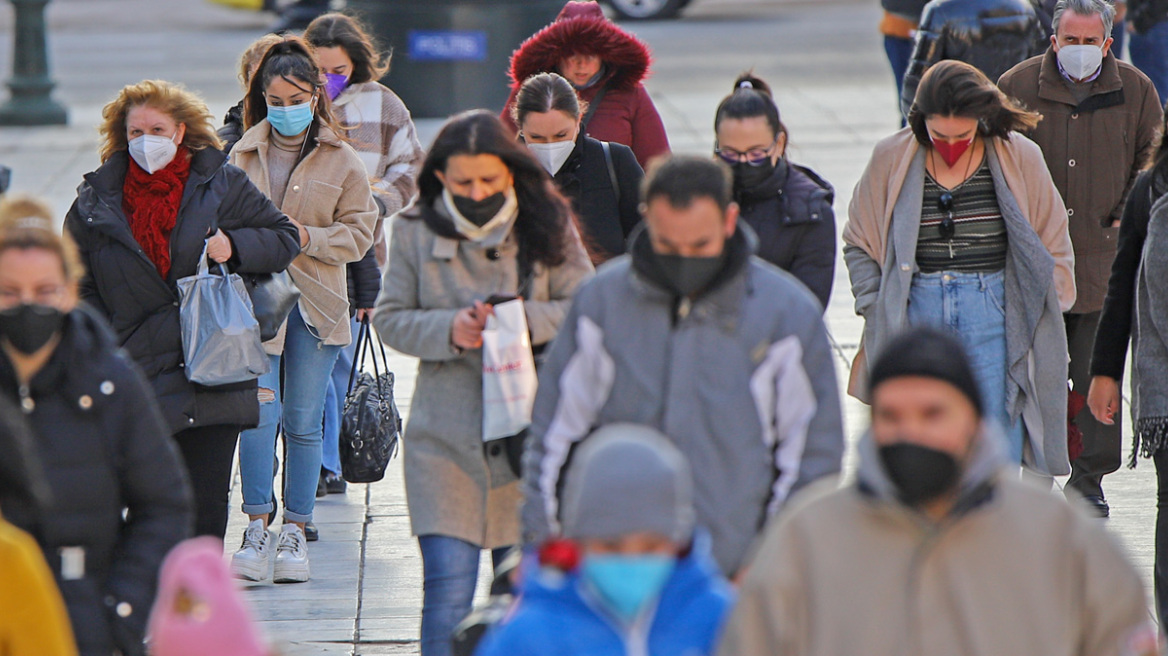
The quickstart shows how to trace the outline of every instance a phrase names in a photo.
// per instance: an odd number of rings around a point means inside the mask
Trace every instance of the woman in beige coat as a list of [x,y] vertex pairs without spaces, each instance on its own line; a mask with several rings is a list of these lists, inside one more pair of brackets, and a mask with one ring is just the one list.
[[[251,520],[231,565],[236,576],[251,580],[266,579],[273,538],[266,528],[268,514],[273,511],[273,464],[277,424],[281,426],[287,444],[284,523],[275,546],[274,582],[300,582],[310,578],[303,525],[311,520],[321,464],[322,419],[329,376],[340,349],[351,341],[345,264],[361,259],[370,250],[377,213],[363,165],[355,151],[340,140],[321,81],[320,71],[302,40],[291,37],[269,48],[252,80],[245,104],[245,124],[249,129],[232,150],[231,160],[299,227],[301,252],[288,269],[302,296],[278,336],[265,345],[272,359],[271,372],[260,378],[261,425],[242,434],[240,449],[243,508]],[[281,397],[280,372],[282,358],[285,371]]]
[[879,142],[853,196],[842,240],[857,311],[865,320],[862,352],[853,368],[852,392],[860,388],[867,368],[863,355],[874,359],[891,337],[910,325],[937,325],[960,333],[974,363],[989,418],[1006,430],[1011,460],[1052,476],[1068,472],[1066,440],[1067,344],[1061,313],[1074,304],[1073,254],[1067,227],[1067,213],[1037,146],[1015,131],[1032,127],[1039,118],[1013,105],[980,71],[962,62],[944,61],[934,65],[922,79],[907,128]]
[[422,656],[450,655],[452,629],[471,609],[481,549],[494,549],[496,557],[519,540],[518,516],[521,491],[501,442],[483,443],[482,330],[493,307],[485,302],[494,295],[523,296],[532,344],[536,350],[553,339],[579,285],[594,273],[566,203],[538,162],[488,112],[476,111],[453,117],[437,136],[419,175],[417,203],[394,217],[389,264],[373,321],[385,344],[422,360],[405,437],[405,479],[413,533],[418,537],[425,566],[421,645]]

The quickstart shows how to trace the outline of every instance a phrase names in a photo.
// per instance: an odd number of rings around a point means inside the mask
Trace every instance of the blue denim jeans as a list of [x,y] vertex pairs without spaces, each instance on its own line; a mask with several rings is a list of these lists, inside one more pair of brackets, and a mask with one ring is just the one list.
[[1168,93],[1168,19],[1155,25],[1145,34],[1132,34],[1129,43],[1130,62],[1151,79],[1159,96],[1159,100],[1163,104]]
[[330,377],[325,403],[322,448],[322,467],[339,476],[341,472],[339,449],[339,438],[341,423],[341,415],[348,389],[349,378],[357,346],[356,340],[360,326],[356,319],[351,319],[351,333],[354,340],[347,346],[341,347]]
[[273,510],[273,470],[277,427],[281,425],[287,448],[285,467],[284,514],[285,521],[304,522],[311,521],[320,469],[323,413],[329,377],[341,346],[325,346],[303,320],[298,307],[294,307],[288,318],[283,356],[285,373],[282,394],[280,383],[280,356],[272,356],[272,371],[259,379],[259,388],[276,391],[273,401],[261,402],[259,427],[242,432],[240,440],[240,464],[244,512],[253,515],[267,514]]
[[[896,101],[899,115],[900,99],[903,87],[903,81],[911,60],[914,47],[914,40],[890,36],[884,35],[884,47],[895,81],[897,94]],[[905,126],[905,119],[901,117],[901,126]]]
[[1022,454],[1022,430],[1020,421],[1011,423],[1006,410],[1007,355],[1006,347],[1004,273],[1000,272],[988,274],[947,272],[914,275],[908,310],[908,322],[913,325],[931,325],[951,330],[962,339],[980,388],[985,418],[1005,428],[1011,462],[1021,463]]
[[[453,631],[457,626],[471,611],[477,582],[482,547],[454,537],[438,535],[422,535],[418,539],[423,561],[424,579],[424,594],[421,625],[421,656],[451,656]],[[508,552],[508,548],[500,548],[492,551],[493,564],[496,568]]]

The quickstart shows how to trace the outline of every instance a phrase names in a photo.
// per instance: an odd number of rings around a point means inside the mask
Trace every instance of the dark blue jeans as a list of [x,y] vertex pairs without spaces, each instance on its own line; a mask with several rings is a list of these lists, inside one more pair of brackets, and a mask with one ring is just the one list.
[[1129,43],[1130,62],[1151,79],[1159,96],[1161,104],[1165,102],[1168,91],[1168,21],[1162,21],[1154,26],[1145,34],[1132,34]]
[[[914,41],[910,39],[889,36],[885,35],[884,40],[884,48],[895,79],[896,89],[896,100],[898,109],[903,86],[903,81],[911,60],[914,45]],[[905,121],[902,116],[901,125],[905,126]]]
[[[482,547],[454,537],[438,535],[422,535],[418,539],[423,561],[424,579],[424,594],[421,624],[421,656],[451,656],[453,631],[457,626],[471,611],[477,582]],[[497,568],[507,552],[507,547],[492,550],[493,565]]]

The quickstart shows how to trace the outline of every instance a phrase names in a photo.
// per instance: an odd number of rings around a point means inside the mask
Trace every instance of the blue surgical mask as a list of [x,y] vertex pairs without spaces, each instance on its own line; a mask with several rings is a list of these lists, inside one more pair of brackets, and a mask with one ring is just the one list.
[[282,107],[267,105],[267,118],[272,127],[283,136],[292,137],[301,134],[312,122],[314,115],[312,102],[301,103],[301,104]]
[[651,603],[657,599],[671,576],[676,562],[672,556],[654,554],[634,555],[606,554],[586,556],[581,566],[581,576],[598,594],[606,606],[622,619],[630,622]]

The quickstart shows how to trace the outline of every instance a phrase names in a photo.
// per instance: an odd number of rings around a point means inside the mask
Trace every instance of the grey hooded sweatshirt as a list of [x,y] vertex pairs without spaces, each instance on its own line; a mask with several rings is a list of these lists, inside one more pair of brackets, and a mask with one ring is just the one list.
[[839,472],[844,444],[841,410],[834,365],[818,301],[797,279],[755,257],[753,233],[743,226],[727,243],[727,265],[708,291],[691,301],[668,291],[652,256],[647,234],[643,230],[631,236],[631,253],[609,262],[579,291],[542,368],[524,464],[524,538],[534,544],[558,532],[561,479],[574,446],[600,426],[616,422],[640,423],[658,429],[672,440],[693,465],[697,522],[712,535],[714,556],[727,575],[737,572],[767,518],[781,507],[790,494],[813,480]]

